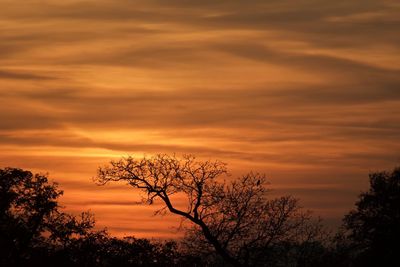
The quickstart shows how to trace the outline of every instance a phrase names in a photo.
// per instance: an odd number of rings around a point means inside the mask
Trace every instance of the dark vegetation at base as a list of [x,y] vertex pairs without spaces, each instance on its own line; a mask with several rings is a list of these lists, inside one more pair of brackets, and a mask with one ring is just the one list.
[[[234,266],[220,255],[196,227],[189,229],[183,241],[172,241],[158,242],[130,237],[120,239],[110,236],[105,230],[101,231],[94,230],[94,220],[91,214],[84,212],[77,217],[63,212],[56,201],[62,192],[55,183],[49,183],[46,175],[35,175],[28,171],[14,168],[0,169],[0,266]],[[400,242],[400,169],[396,168],[393,172],[380,172],[370,174],[370,189],[359,196],[356,207],[345,216],[342,227],[337,234],[329,235],[317,224],[301,224],[304,228],[296,228],[300,233],[290,235],[282,233],[283,238],[275,239],[272,245],[266,246],[256,245],[250,248],[248,253],[254,258],[247,266],[384,266],[399,266]],[[239,238],[229,246],[230,252],[241,246]],[[292,205],[297,209],[297,201],[283,202]],[[299,238],[308,234],[317,234],[312,238]],[[272,209],[282,208],[282,203],[278,202]],[[295,212],[289,214],[289,219],[300,214]],[[309,228],[310,225],[317,225],[317,228]],[[238,252],[238,257],[247,257]]]

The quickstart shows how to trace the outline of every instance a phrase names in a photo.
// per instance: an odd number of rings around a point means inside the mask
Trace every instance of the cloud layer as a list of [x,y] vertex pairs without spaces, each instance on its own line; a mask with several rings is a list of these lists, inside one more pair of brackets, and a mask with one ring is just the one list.
[[174,220],[164,227],[161,220],[150,216],[152,209],[128,205],[139,196],[124,187],[99,188],[90,181],[97,167],[113,157],[159,153],[193,153],[202,158],[217,158],[226,162],[236,175],[252,170],[267,173],[277,193],[291,193],[303,199],[304,205],[333,220],[338,220],[352,205],[359,191],[367,187],[367,172],[392,167],[400,162],[400,34],[400,4],[387,0],[347,1],[306,0],[296,1],[155,1],[112,0],[23,1],[0,0],[0,166],[18,166],[50,173],[65,189],[64,203],[68,209],[90,208],[98,215],[99,225],[107,225],[113,233],[143,236],[167,236],[176,234],[170,227]]

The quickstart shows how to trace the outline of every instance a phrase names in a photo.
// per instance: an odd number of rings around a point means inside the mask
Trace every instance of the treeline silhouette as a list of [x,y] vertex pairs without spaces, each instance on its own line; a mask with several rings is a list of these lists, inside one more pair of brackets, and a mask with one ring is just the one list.
[[[159,155],[153,158],[139,160],[123,159],[99,170],[98,183],[123,180],[133,187],[144,190],[148,197],[146,201],[150,204],[158,197],[166,203],[166,210],[187,218],[191,225],[186,231],[185,237],[179,240],[159,241],[133,237],[119,238],[113,237],[104,230],[94,230],[95,222],[92,214],[84,212],[77,216],[63,212],[57,201],[63,193],[56,183],[49,183],[47,176],[16,168],[0,169],[0,266],[299,266],[399,266],[400,241],[400,167],[390,172],[370,173],[370,189],[359,196],[354,209],[344,217],[343,224],[336,233],[328,232],[321,221],[312,217],[310,213],[301,209],[297,200],[289,196],[272,199],[266,198],[265,177],[257,174],[249,174],[228,184],[218,182],[214,179],[226,172],[225,165],[219,162],[199,162],[190,157],[181,160],[165,155]],[[188,193],[190,209],[183,211],[176,209],[167,197],[176,192]]]
[[30,171],[14,168],[0,169],[0,266],[164,266],[175,265],[175,259],[179,259],[176,242],[152,242],[146,239],[137,239],[133,237],[127,237],[123,239],[112,237],[104,230],[94,230],[94,218],[90,213],[84,212],[79,216],[75,216],[62,212],[57,200],[63,193],[55,183],[49,183],[46,176],[38,174],[33,175]]

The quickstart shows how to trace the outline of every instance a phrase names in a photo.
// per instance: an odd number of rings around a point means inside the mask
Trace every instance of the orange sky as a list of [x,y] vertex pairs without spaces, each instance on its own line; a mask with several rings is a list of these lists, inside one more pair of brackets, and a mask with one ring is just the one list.
[[0,0],[0,167],[10,166],[26,168],[38,172],[49,172],[52,179],[59,182],[65,193],[61,200],[67,210],[75,212],[89,209],[94,212],[100,227],[107,226],[112,234],[157,237],[174,237],[178,225],[176,217],[153,217],[154,207],[131,205],[141,197],[127,187],[120,185],[98,187],[91,180],[99,166],[111,159],[129,155],[143,156],[158,153],[192,153],[203,159],[217,159],[227,162],[232,173],[237,175],[251,170],[266,173],[276,194],[293,194],[302,200],[302,205],[325,218],[328,223],[337,223],[342,215],[351,208],[359,192],[367,187],[367,175],[370,171],[390,169],[400,162],[400,3],[394,0],[332,1],[325,0],[269,1],[204,1],[62,0]]

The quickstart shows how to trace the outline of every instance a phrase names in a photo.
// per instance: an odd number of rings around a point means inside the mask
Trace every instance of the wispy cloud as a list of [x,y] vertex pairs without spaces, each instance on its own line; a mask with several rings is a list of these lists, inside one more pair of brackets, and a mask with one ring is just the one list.
[[[170,1],[90,0],[45,1],[27,0],[23,2],[4,0],[0,2],[0,166],[14,165],[54,173],[66,190],[65,205],[73,210],[79,209],[79,203],[92,207],[100,214],[100,225],[113,220],[106,215],[111,203],[128,208],[130,200],[115,202],[112,196],[125,191],[121,187],[101,189],[91,183],[96,167],[114,157],[136,154],[164,152],[193,153],[203,158],[217,158],[228,162],[236,175],[249,169],[268,173],[277,190],[300,195],[308,206],[335,216],[352,205],[356,191],[365,186],[368,171],[391,167],[399,162],[400,112],[400,34],[400,7],[397,1],[384,0],[346,1],[309,0],[291,1],[194,1],[174,0]],[[149,235],[150,228],[129,225],[115,218],[115,232]],[[138,211],[137,220],[151,220],[146,212]],[[345,199],[335,207],[329,200],[335,196]],[[314,184],[325,185],[324,189],[314,188]]]

